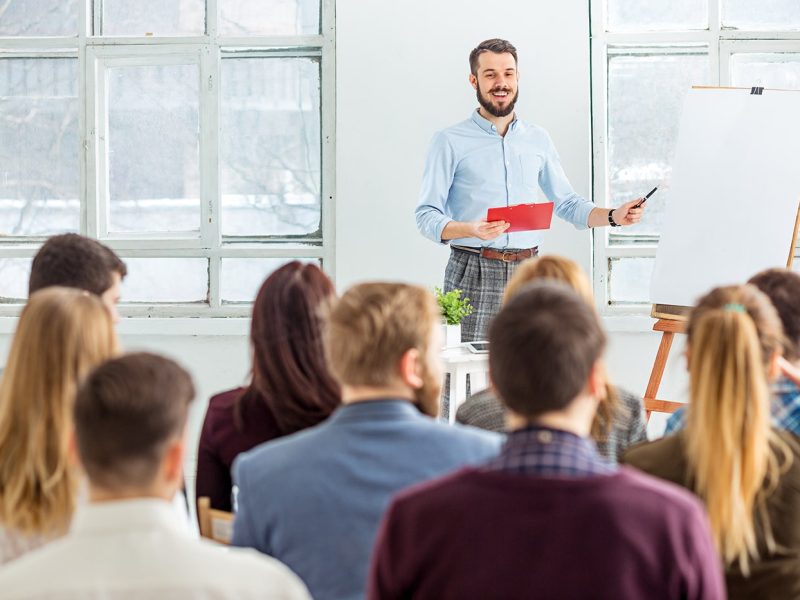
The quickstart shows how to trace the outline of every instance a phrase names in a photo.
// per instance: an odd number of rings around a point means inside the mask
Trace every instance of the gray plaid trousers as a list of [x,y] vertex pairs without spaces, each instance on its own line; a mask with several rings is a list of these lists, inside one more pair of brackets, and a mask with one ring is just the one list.
[[[477,254],[466,251],[451,248],[451,254],[445,270],[444,291],[446,292],[456,289],[462,290],[462,297],[469,298],[474,309],[472,314],[464,319],[461,324],[461,342],[486,340],[488,336],[488,327],[491,320],[500,310],[504,291],[509,280],[518,266],[520,262],[506,262],[499,260],[484,258]],[[449,374],[445,379],[442,395],[440,416],[445,419],[449,414]],[[469,379],[467,385],[467,397],[471,392]]]

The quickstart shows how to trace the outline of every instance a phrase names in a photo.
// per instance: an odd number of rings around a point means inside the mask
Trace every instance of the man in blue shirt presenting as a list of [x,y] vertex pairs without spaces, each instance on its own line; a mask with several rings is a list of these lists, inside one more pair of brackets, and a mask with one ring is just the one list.
[[499,309],[504,288],[520,260],[536,256],[543,237],[542,231],[506,232],[510,225],[503,221],[486,222],[488,208],[534,202],[539,188],[555,205],[555,213],[578,228],[633,225],[640,220],[644,210],[635,199],[613,210],[595,207],[593,203],[575,193],[567,179],[552,141],[544,129],[516,118],[514,108],[518,95],[517,53],[514,46],[505,40],[491,39],[481,43],[470,54],[470,82],[476,92],[480,106],[467,120],[439,132],[434,137],[428,153],[416,215],[417,226],[423,235],[436,243],[450,243],[451,254],[445,273],[444,290],[461,289],[475,307],[473,314],[462,322],[462,341],[485,340],[488,322]]

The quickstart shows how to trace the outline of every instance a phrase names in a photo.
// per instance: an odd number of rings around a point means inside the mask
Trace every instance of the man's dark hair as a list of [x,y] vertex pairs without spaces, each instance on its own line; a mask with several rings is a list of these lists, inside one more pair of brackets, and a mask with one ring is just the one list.
[[530,418],[546,412],[562,410],[571,404],[587,383],[592,367],[602,355],[607,340],[595,311],[575,292],[563,284],[552,282],[535,282],[525,288],[506,304],[492,322],[489,331],[490,353],[489,358],[492,381],[501,399],[513,412]]
[[513,57],[516,65],[518,61],[516,48],[509,42],[505,40],[496,38],[483,41],[475,48],[471,52],[469,57],[470,69],[472,74],[477,76],[478,62],[479,56],[485,52],[492,52],[497,54],[510,53]]
[[168,444],[182,435],[187,419],[189,406],[195,395],[193,383],[188,373],[172,360],[148,352],[128,355],[106,362],[89,375],[78,391],[74,409],[75,432],[79,456],[91,483],[110,490],[149,485],[156,476]]
[[127,275],[127,267],[114,252],[97,241],[74,233],[52,236],[44,243],[33,260],[29,282],[29,295],[43,288],[57,285],[85,290],[100,296],[113,285],[112,273],[118,273],[122,279]]
[[748,282],[756,287],[768,297],[777,311],[783,326],[785,337],[785,355],[788,360],[794,361],[800,358],[800,274],[787,269],[773,268],[761,272],[752,277]]

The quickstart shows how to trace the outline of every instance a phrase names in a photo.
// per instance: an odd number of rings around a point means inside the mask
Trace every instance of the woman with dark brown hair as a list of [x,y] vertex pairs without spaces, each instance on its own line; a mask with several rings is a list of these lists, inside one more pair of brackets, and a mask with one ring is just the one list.
[[294,261],[278,269],[266,279],[259,291],[254,304],[251,328],[252,362],[251,380],[248,386],[227,391],[211,397],[199,442],[196,488],[196,498],[209,497],[212,508],[230,511],[232,482],[230,468],[237,455],[260,444],[315,425],[326,419],[340,403],[340,388],[327,370],[321,340],[320,308],[334,297],[333,282],[315,265]]

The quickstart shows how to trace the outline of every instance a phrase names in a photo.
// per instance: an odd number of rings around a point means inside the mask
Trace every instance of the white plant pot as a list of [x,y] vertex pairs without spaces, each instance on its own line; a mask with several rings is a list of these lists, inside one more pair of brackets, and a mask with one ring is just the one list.
[[453,325],[443,324],[443,333],[444,347],[448,348],[458,346],[461,344],[461,324]]

